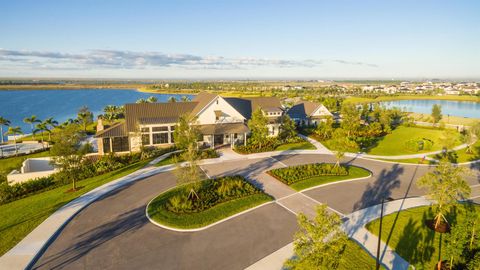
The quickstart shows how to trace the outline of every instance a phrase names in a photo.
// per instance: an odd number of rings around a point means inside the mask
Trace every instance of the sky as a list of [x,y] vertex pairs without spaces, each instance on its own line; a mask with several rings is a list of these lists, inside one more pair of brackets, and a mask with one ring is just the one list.
[[399,1],[301,1],[266,0],[218,1],[142,1],[102,0],[40,1],[0,1],[0,77],[136,78],[169,79],[388,79],[415,78],[464,79],[480,79],[480,1],[405,0]]

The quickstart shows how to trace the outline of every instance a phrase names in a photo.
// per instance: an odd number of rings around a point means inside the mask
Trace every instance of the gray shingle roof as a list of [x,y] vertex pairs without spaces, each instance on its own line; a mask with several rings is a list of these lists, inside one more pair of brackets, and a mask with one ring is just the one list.
[[95,136],[96,138],[113,137],[122,137],[127,136],[126,126],[125,122],[120,122],[122,123],[117,123],[112,126],[98,132],[97,133]]
[[303,118],[310,117],[321,104],[313,102],[305,101],[306,102],[301,102],[291,107],[287,112],[290,118]]

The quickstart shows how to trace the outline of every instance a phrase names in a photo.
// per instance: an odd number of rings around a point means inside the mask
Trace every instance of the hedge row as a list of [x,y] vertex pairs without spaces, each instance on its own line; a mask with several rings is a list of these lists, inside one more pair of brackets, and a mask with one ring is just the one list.
[[336,166],[335,164],[325,163],[316,163],[312,164],[309,164],[293,166],[285,168],[273,169],[268,172],[271,175],[288,185],[292,184],[299,181],[318,176],[341,176],[349,174],[347,167],[343,166]]

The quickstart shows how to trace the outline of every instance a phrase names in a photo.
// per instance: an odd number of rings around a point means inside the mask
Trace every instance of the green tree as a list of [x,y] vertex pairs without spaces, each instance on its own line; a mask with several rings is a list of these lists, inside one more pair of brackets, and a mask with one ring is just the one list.
[[41,122],[43,123],[37,123],[39,124],[35,125],[35,130],[34,128],[33,134],[36,134],[40,132],[42,145],[43,145],[44,141],[44,132],[47,131],[50,133],[50,131],[45,123]]
[[325,119],[326,120],[319,123],[315,130],[315,133],[320,136],[321,139],[326,140],[331,138],[334,131],[333,124],[333,119],[332,117],[328,117]]
[[154,103],[158,102],[158,101],[157,97],[153,96],[148,97],[146,100],[148,103]]
[[4,142],[4,137],[3,126],[7,126],[6,127],[10,126],[11,122],[5,118],[0,116],[0,144]]
[[262,148],[262,142],[266,140],[268,136],[268,121],[260,107],[254,111],[253,110],[251,118],[248,122],[248,126],[250,130],[251,134],[251,137],[250,137],[252,144],[256,145],[260,148]]
[[442,118],[442,114],[441,105],[435,104],[434,104],[432,108],[432,110],[431,114],[434,124],[435,124],[439,123]]
[[182,102],[186,102],[190,101],[190,98],[186,96],[182,96],[181,99]]
[[42,121],[40,120],[34,115],[33,115],[30,117],[24,118],[23,121],[25,123],[30,124],[31,128],[32,135],[35,140],[34,128],[35,123],[38,123]]
[[178,123],[174,131],[174,140],[175,144],[178,149],[188,149],[189,146],[194,146],[195,150],[197,147],[197,143],[200,133],[198,129],[195,124],[196,122],[196,118],[188,114],[186,114],[179,117]]
[[168,102],[172,103],[177,102],[177,100],[175,96],[171,96],[168,98]]
[[52,162],[56,167],[60,169],[61,176],[72,182],[72,191],[77,191],[76,180],[82,172],[83,168],[84,155],[88,153],[89,147],[87,144],[82,144],[82,140],[85,138],[85,134],[81,130],[79,125],[75,124],[67,125],[64,129],[59,130],[54,134],[53,139],[54,143],[50,151],[52,155]]
[[17,140],[16,136],[22,134],[24,134],[19,126],[13,127],[10,126],[5,134],[6,135],[13,135],[14,141],[15,151],[15,155],[17,155],[18,151],[17,144]]
[[295,123],[293,120],[292,121],[288,115],[283,115],[282,120],[280,128],[279,138],[284,141],[289,141],[287,140],[293,139],[297,137],[296,126],[295,128]]
[[[199,181],[201,180],[198,166],[199,154],[197,143],[199,132],[195,125],[196,119],[190,115],[186,114],[181,116],[174,132],[174,138],[177,148],[185,150],[180,155],[180,159],[174,158],[175,163],[177,167],[176,173],[177,185],[181,185],[190,184],[191,186],[190,192],[188,196],[190,200],[199,199],[196,191],[199,187]],[[178,161],[185,161],[185,165],[183,165]]]
[[467,198],[470,196],[471,191],[470,187],[464,178],[472,172],[468,168],[459,166],[454,166],[450,163],[444,160],[442,160],[432,173],[430,172],[421,177],[417,182],[418,187],[427,189],[427,197],[434,202],[436,207],[435,226],[436,229],[443,220],[448,223],[445,215],[457,201],[457,200]]
[[317,216],[311,221],[303,214],[299,214],[297,219],[300,229],[294,236],[294,247],[295,257],[288,260],[285,264],[286,269],[296,270],[297,269],[301,270],[316,269],[337,269],[342,259],[348,239],[341,227],[342,222],[340,218],[337,214],[328,211],[326,205],[319,205],[317,208]]
[[51,117],[49,118],[48,118],[42,122],[47,128],[46,132],[47,131],[49,135],[49,141],[51,141],[51,137],[52,131],[58,124],[58,122]]
[[458,138],[458,134],[455,130],[449,129],[445,129],[440,139],[440,141],[444,150],[445,150],[445,154],[448,150],[452,150],[456,144]]
[[445,254],[450,263],[450,269],[454,268],[454,264],[457,260],[461,258],[464,251],[467,245],[468,241],[468,233],[469,229],[465,225],[465,223],[459,223],[451,227],[450,233],[445,235],[445,244],[446,242],[445,250]]
[[83,106],[78,112],[77,114],[77,118],[79,122],[82,126],[83,127],[83,131],[86,133],[87,126],[92,123],[93,123],[93,113],[89,110],[87,106]]
[[344,103],[341,110],[341,115],[342,119],[341,126],[347,133],[348,138],[349,137],[354,136],[360,127],[360,113],[356,106],[354,104],[348,103]]

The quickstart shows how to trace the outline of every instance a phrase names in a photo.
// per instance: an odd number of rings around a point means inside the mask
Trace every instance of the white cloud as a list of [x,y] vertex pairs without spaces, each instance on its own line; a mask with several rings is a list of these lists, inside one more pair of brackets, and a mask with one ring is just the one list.
[[47,51],[32,51],[0,49],[0,61],[13,66],[33,69],[52,70],[65,69],[72,70],[93,69],[152,69],[167,68],[200,69],[207,69],[216,70],[220,69],[231,70],[237,70],[254,69],[259,67],[278,68],[313,68],[321,66],[327,63],[334,63],[346,65],[353,65],[369,67],[378,67],[374,64],[353,61],[339,60],[316,60],[312,59],[298,60],[278,59],[256,58],[252,57],[230,58],[219,56],[200,56],[188,54],[167,54],[159,52],[142,52],[111,50],[93,50],[82,53],[67,53]]

